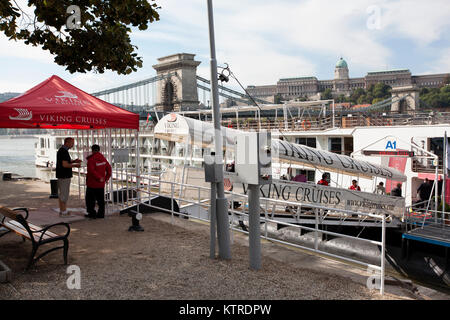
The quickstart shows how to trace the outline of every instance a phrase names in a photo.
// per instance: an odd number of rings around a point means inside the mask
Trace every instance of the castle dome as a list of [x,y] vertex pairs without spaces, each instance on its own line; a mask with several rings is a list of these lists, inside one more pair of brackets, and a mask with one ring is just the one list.
[[345,60],[341,57],[339,61],[336,64],[336,68],[347,68],[348,70],[348,66]]

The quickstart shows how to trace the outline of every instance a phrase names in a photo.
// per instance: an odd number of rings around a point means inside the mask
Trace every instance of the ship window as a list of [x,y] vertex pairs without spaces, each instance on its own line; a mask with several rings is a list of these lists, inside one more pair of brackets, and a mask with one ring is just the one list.
[[296,138],[296,143],[299,144],[314,148],[316,148],[316,138],[300,137],[302,138]]
[[308,182],[315,182],[315,171],[309,170],[307,170],[295,169],[295,176],[300,174],[305,176]]
[[[442,168],[443,164],[443,159],[444,139],[443,137],[439,137],[437,138],[430,138],[429,143],[430,148],[429,146],[430,151],[439,157],[439,167]],[[450,144],[450,138],[447,138],[447,139]]]
[[342,153],[342,139],[340,138],[329,138],[329,151],[340,154]]
[[348,156],[354,151],[353,148],[353,137],[344,137],[344,154]]
[[40,138],[40,146],[41,148],[45,148],[45,140],[42,138]]

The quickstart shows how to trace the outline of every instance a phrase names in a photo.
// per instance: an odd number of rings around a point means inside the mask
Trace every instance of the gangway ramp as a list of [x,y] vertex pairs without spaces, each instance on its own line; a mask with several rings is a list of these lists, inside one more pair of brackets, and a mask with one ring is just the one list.
[[403,238],[413,240],[425,242],[446,247],[450,247],[450,225],[441,226],[433,225],[429,225],[422,228],[417,228],[409,231],[403,234]]
[[428,225],[423,225],[422,227],[418,227],[408,231],[402,234],[402,256],[409,260],[410,252],[410,240],[437,246],[443,247],[445,250],[445,270],[447,270],[449,265],[448,260],[449,262],[450,235],[450,225],[444,224],[430,224]]

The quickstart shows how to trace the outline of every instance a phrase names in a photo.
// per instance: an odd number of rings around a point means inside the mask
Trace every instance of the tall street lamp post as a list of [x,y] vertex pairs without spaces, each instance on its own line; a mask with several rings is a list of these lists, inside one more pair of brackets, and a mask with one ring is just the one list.
[[[215,163],[223,167],[223,155],[222,157],[223,144],[221,128],[221,116],[219,108],[218,88],[217,69],[217,65],[215,45],[214,28],[213,11],[212,0],[207,0],[208,10],[210,49],[211,86],[213,115],[215,134]],[[212,190],[217,192],[211,192],[211,217],[215,212],[215,216],[217,223],[217,231],[219,250],[219,257],[223,259],[231,259],[229,229],[227,200],[224,195],[223,170],[218,170],[217,182],[215,184],[215,189],[212,185]],[[211,225],[215,222],[211,219]],[[213,208],[213,204],[215,204],[215,208]]]

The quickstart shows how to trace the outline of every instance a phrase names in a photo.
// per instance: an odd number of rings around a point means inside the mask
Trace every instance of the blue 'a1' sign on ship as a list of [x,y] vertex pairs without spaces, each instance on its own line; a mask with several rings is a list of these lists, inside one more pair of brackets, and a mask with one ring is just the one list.
[[391,149],[389,150],[395,150],[397,149],[396,145],[396,141],[388,141],[386,146],[385,149],[387,150]]

